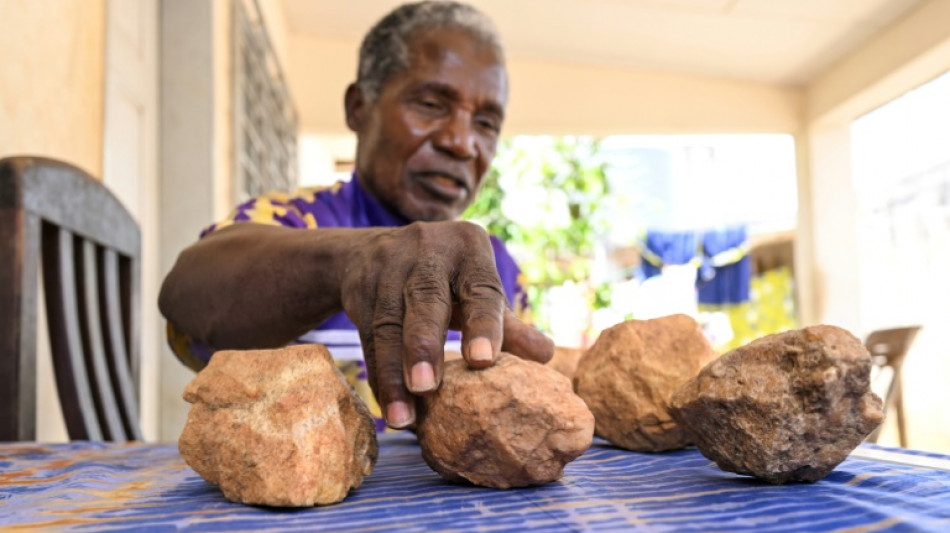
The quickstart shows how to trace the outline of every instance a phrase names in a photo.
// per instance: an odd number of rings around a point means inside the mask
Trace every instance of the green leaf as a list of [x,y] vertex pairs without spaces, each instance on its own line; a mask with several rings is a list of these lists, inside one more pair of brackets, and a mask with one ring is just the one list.
[[[599,155],[599,141],[589,137],[517,137],[500,142],[493,165],[486,175],[479,195],[463,215],[464,219],[476,221],[505,242],[519,263],[528,283],[528,293],[538,326],[543,328],[550,322],[542,305],[543,290],[569,281],[584,282],[589,278],[593,252],[598,241],[607,233],[607,223],[599,209],[609,193],[606,164]],[[609,306],[609,289],[597,288],[591,300],[594,308]],[[522,220],[522,224],[516,224],[514,218]]]

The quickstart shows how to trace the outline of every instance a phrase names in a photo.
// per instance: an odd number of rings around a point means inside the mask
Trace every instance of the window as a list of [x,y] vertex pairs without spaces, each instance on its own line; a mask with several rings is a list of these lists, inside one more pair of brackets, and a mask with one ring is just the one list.
[[240,202],[269,191],[289,191],[297,186],[297,137],[298,121],[296,111],[276,56],[268,38],[257,1],[233,0],[233,85],[234,193],[234,201]]

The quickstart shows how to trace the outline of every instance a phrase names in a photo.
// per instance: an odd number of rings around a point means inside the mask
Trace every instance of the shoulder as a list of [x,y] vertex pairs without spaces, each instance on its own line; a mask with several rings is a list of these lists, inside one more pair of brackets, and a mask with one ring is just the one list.
[[339,195],[345,182],[337,182],[331,185],[323,185],[300,187],[293,192],[285,195],[287,201],[299,201],[307,203],[314,203],[322,199],[326,199]]
[[255,200],[258,205],[262,204],[289,210],[305,222],[304,227],[313,228],[320,226],[337,226],[335,213],[340,210],[340,206],[348,203],[343,192],[344,183],[338,182],[331,185],[324,185],[301,187],[290,193],[282,192],[274,192],[263,195]]
[[237,223],[247,222],[288,227],[313,229],[319,226],[321,219],[327,219],[322,213],[329,210],[328,203],[333,202],[326,196],[334,196],[340,189],[342,184],[338,183],[330,186],[303,187],[291,192],[272,191],[247,200],[236,207],[227,217],[208,227],[201,233],[202,237],[222,228]]

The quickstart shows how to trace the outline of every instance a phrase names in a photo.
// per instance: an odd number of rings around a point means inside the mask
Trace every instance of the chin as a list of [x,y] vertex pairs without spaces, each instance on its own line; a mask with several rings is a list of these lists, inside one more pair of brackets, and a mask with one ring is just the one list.
[[458,219],[464,210],[464,207],[460,209],[442,204],[416,204],[414,205],[405,206],[406,208],[401,210],[402,216],[411,221],[432,222],[449,221]]
[[430,210],[428,211],[420,212],[418,216],[413,217],[413,216],[406,217],[413,221],[430,222],[434,222],[449,221],[457,219],[460,215],[455,215],[442,210]]

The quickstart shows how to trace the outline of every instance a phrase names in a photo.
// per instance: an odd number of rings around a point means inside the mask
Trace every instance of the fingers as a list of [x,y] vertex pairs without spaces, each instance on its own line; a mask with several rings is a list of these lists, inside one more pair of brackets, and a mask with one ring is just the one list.
[[388,426],[399,429],[410,426],[416,419],[415,394],[425,394],[436,390],[440,383],[443,370],[443,349],[451,311],[451,294],[448,269],[437,255],[417,259],[407,270],[392,265],[379,276],[371,325],[371,346],[376,385],[375,391]]
[[405,283],[404,298],[406,309],[403,325],[404,361],[404,378],[410,393],[423,394],[436,390],[440,384],[443,371],[444,345],[452,309],[449,274],[443,262],[438,257],[430,256],[416,264]]
[[504,316],[504,333],[502,349],[517,356],[542,363],[546,363],[554,356],[554,342],[546,336],[542,332],[518,319],[510,309],[506,309]]
[[460,271],[457,281],[457,293],[462,335],[462,354],[471,368],[483,368],[491,365],[500,353],[503,334],[503,317],[507,301],[493,263],[493,258],[489,257],[492,261],[488,267],[484,265],[470,265]]
[[[382,235],[375,243],[363,268],[358,269],[359,277],[349,277],[344,303],[351,318],[356,314],[371,384],[388,425],[394,428],[404,428],[413,424],[416,416],[415,396],[438,390],[444,367],[444,343],[449,325],[462,331],[462,355],[473,369],[490,366],[501,352],[506,323],[507,300],[497,272],[490,240],[483,229],[471,223],[416,223]],[[512,316],[512,350],[538,360],[549,360],[553,347],[543,335],[518,321]],[[359,292],[359,303],[351,300],[353,292]]]
[[403,322],[405,311],[402,288],[405,281],[405,275],[398,269],[391,269],[379,278],[371,325],[370,354],[366,354],[367,347],[364,343],[364,356],[373,359],[372,363],[375,371],[376,395],[386,422],[391,428],[400,429],[410,426],[415,420],[415,400],[406,388],[403,367]]

